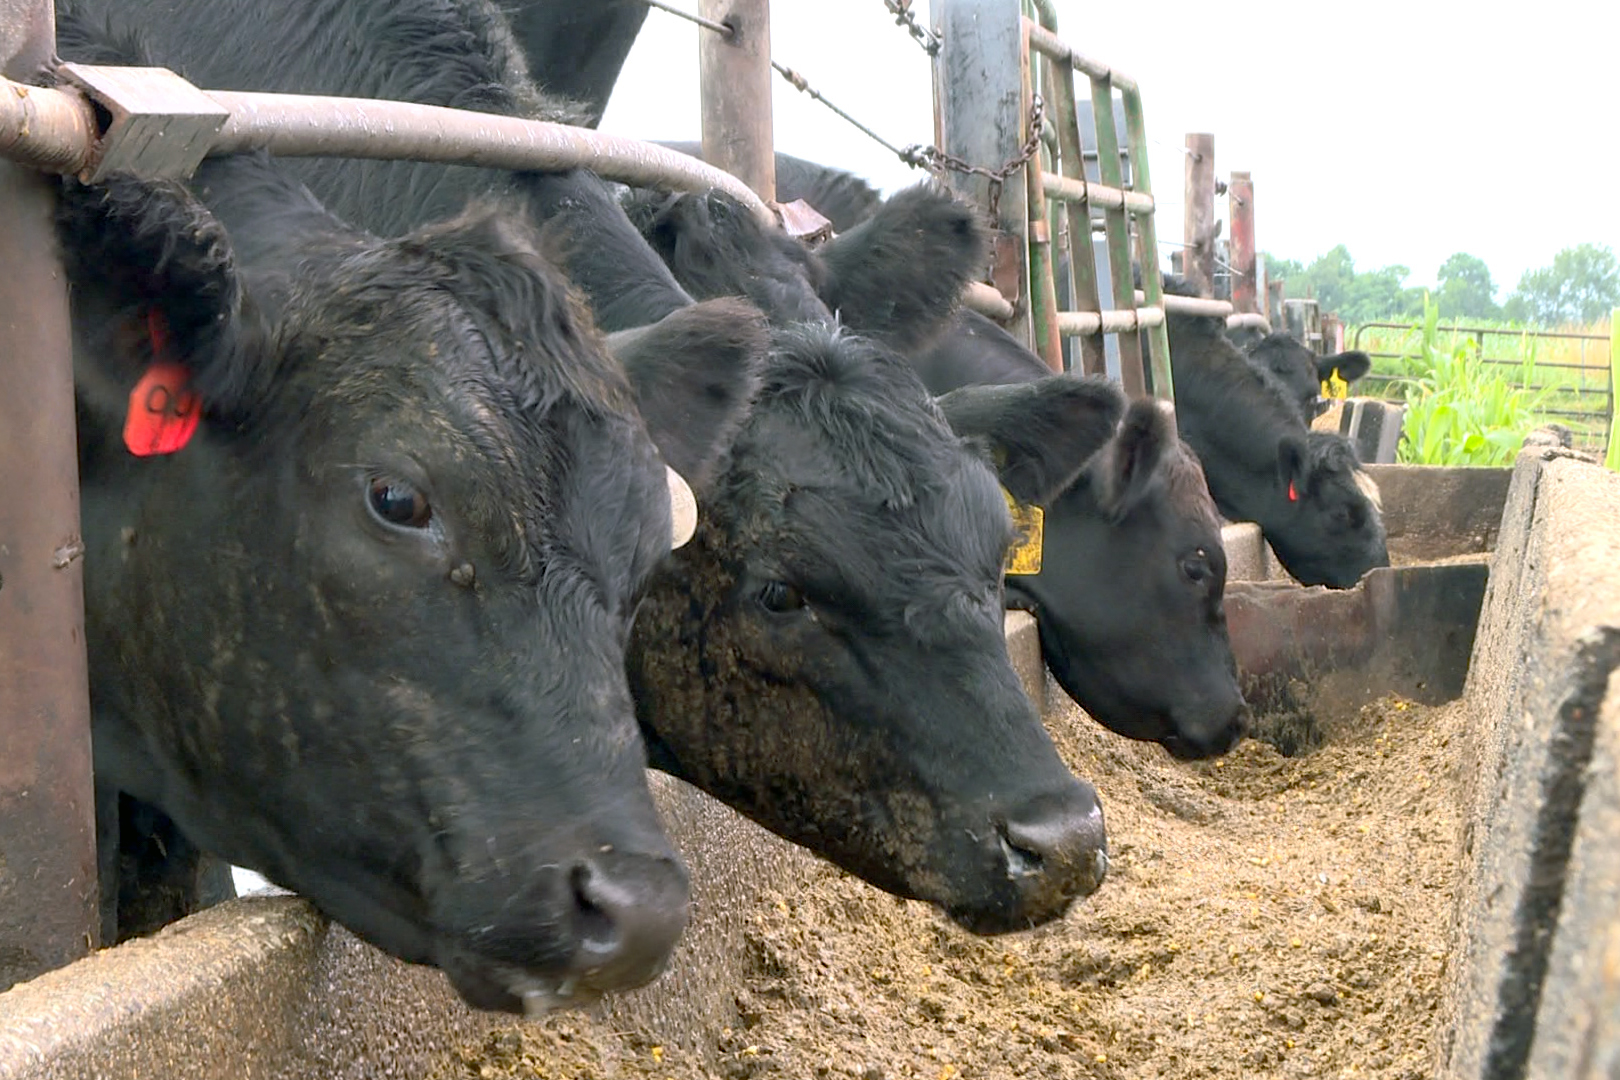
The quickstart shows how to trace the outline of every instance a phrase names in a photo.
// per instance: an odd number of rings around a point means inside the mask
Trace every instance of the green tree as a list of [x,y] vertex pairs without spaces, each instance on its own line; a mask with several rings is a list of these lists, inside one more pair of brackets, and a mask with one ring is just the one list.
[[1594,321],[1620,304],[1620,263],[1611,247],[1589,243],[1559,250],[1550,266],[1525,272],[1503,310],[1509,318],[1547,325]]
[[1450,256],[1438,270],[1438,290],[1436,299],[1441,317],[1472,319],[1492,319],[1501,317],[1501,310],[1494,300],[1494,287],[1489,269],[1483,260],[1475,256],[1460,252]]

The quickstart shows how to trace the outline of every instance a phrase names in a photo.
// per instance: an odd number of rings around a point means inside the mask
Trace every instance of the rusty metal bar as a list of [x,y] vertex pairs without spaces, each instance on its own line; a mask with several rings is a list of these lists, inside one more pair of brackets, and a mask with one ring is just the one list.
[[[1063,372],[1062,344],[1057,317],[1058,308],[1055,286],[1055,267],[1046,202],[1041,181],[1043,174],[1039,150],[1023,167],[1028,211],[1027,228],[1032,334],[1035,351],[1054,372]],[[1025,39],[1021,49],[1022,102],[1024,116],[1029,118],[1034,97],[1031,68],[1034,64]],[[1027,34],[1029,20],[1022,20],[1021,24]],[[1024,140],[1030,136],[1026,130]]]
[[1030,47],[1062,64],[1066,64],[1095,81],[1100,80],[1106,81],[1123,92],[1128,93],[1137,91],[1137,84],[1135,80],[1111,67],[1088,58],[1076,52],[1057,38],[1055,34],[1038,25],[1034,25],[1030,31]]
[[[721,188],[744,203],[763,220],[775,223],[775,215],[756,193],[736,177],[698,159],[648,143],[566,125],[403,102],[283,94],[209,91],[205,93],[231,114],[207,148],[209,157],[260,148],[282,156],[322,156],[414,160],[466,164],[489,168],[559,170],[582,167],[621,183],[698,191]],[[76,91],[43,89],[9,81],[0,85],[0,155],[53,172],[80,173],[93,168],[98,158],[100,132],[90,105]],[[92,70],[78,65],[62,65],[65,71]]]
[[[1125,310],[1135,308],[1130,245],[1130,217],[1123,204],[1118,207],[1105,207],[1103,213],[1106,230],[1105,239],[1114,309]],[[1113,86],[1106,77],[1093,76],[1091,80],[1091,98],[1098,149],[1098,171],[1104,186],[1123,190],[1123,177],[1113,105]],[[1147,389],[1139,336],[1125,333],[1117,338],[1122,388],[1132,398],[1145,396]],[[1156,269],[1156,262],[1148,262],[1146,266]],[[1153,220],[1150,214],[1143,217],[1144,222]],[[1132,169],[1138,165],[1133,156]],[[1031,44],[1036,40],[1032,32]]]
[[[53,224],[54,186],[47,177],[22,166],[0,160],[0,263],[7,271],[0,296],[0,420],[0,637],[0,990],[76,959],[95,947],[99,931],[93,784],[83,606],[82,554],[68,302]],[[53,7],[50,0],[0,0],[0,63],[7,78],[28,79],[46,70],[55,50]]]
[[731,28],[729,36],[703,34],[699,41],[703,159],[738,177],[765,202],[775,199],[775,165],[773,136],[769,0],[699,0],[700,16]]
[[1059,328],[1064,335],[1095,335],[1099,333],[1130,334],[1139,330],[1162,326],[1166,314],[1161,309],[1152,307],[1142,307],[1130,309],[1095,312],[1059,312],[1056,317]]
[[[1101,309],[1088,189],[1084,169],[1085,157],[1080,135],[1072,66],[1058,64],[1047,58],[1046,86],[1058,133],[1060,180],[1078,183],[1086,199],[1078,201],[1060,199],[1067,215],[1071,303],[1081,311],[1094,312]],[[1106,354],[1103,341],[1095,335],[1084,335],[1079,338],[1081,368],[1086,374],[1099,375],[1106,373]],[[1056,15],[1049,0],[1035,0],[1042,28],[1056,34]],[[1043,186],[1049,178],[1043,175]]]
[[1046,196],[1066,202],[1088,203],[1100,209],[1125,209],[1137,214],[1152,213],[1155,209],[1156,203],[1152,195],[1098,184],[1079,178],[1042,173],[1042,189]]
[[[1133,86],[1122,93],[1122,102],[1128,129],[1133,185],[1145,191],[1151,191],[1145,124],[1139,91]],[[1137,220],[1137,256],[1142,269],[1143,290],[1147,305],[1162,307],[1164,302],[1159,268],[1155,215],[1146,213]],[[1161,325],[1148,327],[1149,363],[1152,376],[1154,396],[1173,405],[1174,395],[1172,371],[1165,327]]]
[[1231,293],[1234,309],[1241,313],[1258,312],[1253,184],[1250,173],[1245,171],[1232,171],[1228,184],[1229,202],[1229,246],[1231,273]]
[[1209,133],[1190,133],[1185,136],[1184,173],[1184,231],[1183,274],[1204,295],[1212,295],[1215,265],[1215,247],[1216,223],[1214,214],[1215,174],[1214,135]]

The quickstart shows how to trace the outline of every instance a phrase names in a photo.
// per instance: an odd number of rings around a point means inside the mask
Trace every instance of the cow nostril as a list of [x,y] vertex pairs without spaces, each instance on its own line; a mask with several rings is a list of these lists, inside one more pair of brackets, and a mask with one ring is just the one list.
[[610,956],[617,944],[618,931],[611,914],[602,906],[602,902],[613,903],[610,898],[603,897],[601,888],[593,879],[593,870],[587,864],[573,868],[571,882],[575,907],[575,923],[581,951],[589,955]]
[[998,838],[1008,877],[1014,879],[1039,874],[1044,866],[1042,856],[1037,852],[1020,847],[1010,842],[1004,830],[998,830]]
[[627,989],[647,982],[661,970],[687,922],[687,881],[677,862],[650,857],[615,857],[609,862],[587,861],[573,868],[569,878],[573,898],[576,957],[573,967],[588,985],[598,990]]

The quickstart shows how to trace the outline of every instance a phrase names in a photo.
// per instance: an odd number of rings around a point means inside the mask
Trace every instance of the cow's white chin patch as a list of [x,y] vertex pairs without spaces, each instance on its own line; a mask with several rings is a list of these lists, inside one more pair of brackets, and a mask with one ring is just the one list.
[[688,542],[695,533],[698,517],[697,503],[693,491],[684,479],[672,468],[666,466],[667,478],[671,508],[672,529],[671,544],[672,549],[678,549]]

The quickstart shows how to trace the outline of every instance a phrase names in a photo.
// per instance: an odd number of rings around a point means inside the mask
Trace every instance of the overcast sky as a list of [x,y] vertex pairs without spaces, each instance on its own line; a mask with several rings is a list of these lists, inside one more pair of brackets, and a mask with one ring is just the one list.
[[[1184,135],[1197,130],[1215,134],[1217,175],[1247,169],[1254,177],[1257,243],[1274,254],[1306,261],[1344,242],[1361,270],[1398,262],[1411,268],[1410,284],[1431,284],[1440,262],[1457,250],[1484,258],[1503,296],[1526,269],[1546,265],[1558,249],[1587,241],[1620,246],[1620,5],[1611,0],[1546,0],[1524,5],[1378,0],[1333,4],[1256,0],[1230,5],[1163,0],[1101,3],[1056,0],[1062,37],[1072,46],[1135,77],[1141,85],[1163,239],[1180,239]],[[896,145],[932,141],[929,59],[875,0],[773,0],[773,56]],[[603,130],[646,138],[698,138],[697,27],[655,9],[650,14],[604,118]],[[778,77],[773,102],[776,148],[857,172],[889,192],[921,177],[876,144]],[[676,0],[693,11],[698,0]]]

